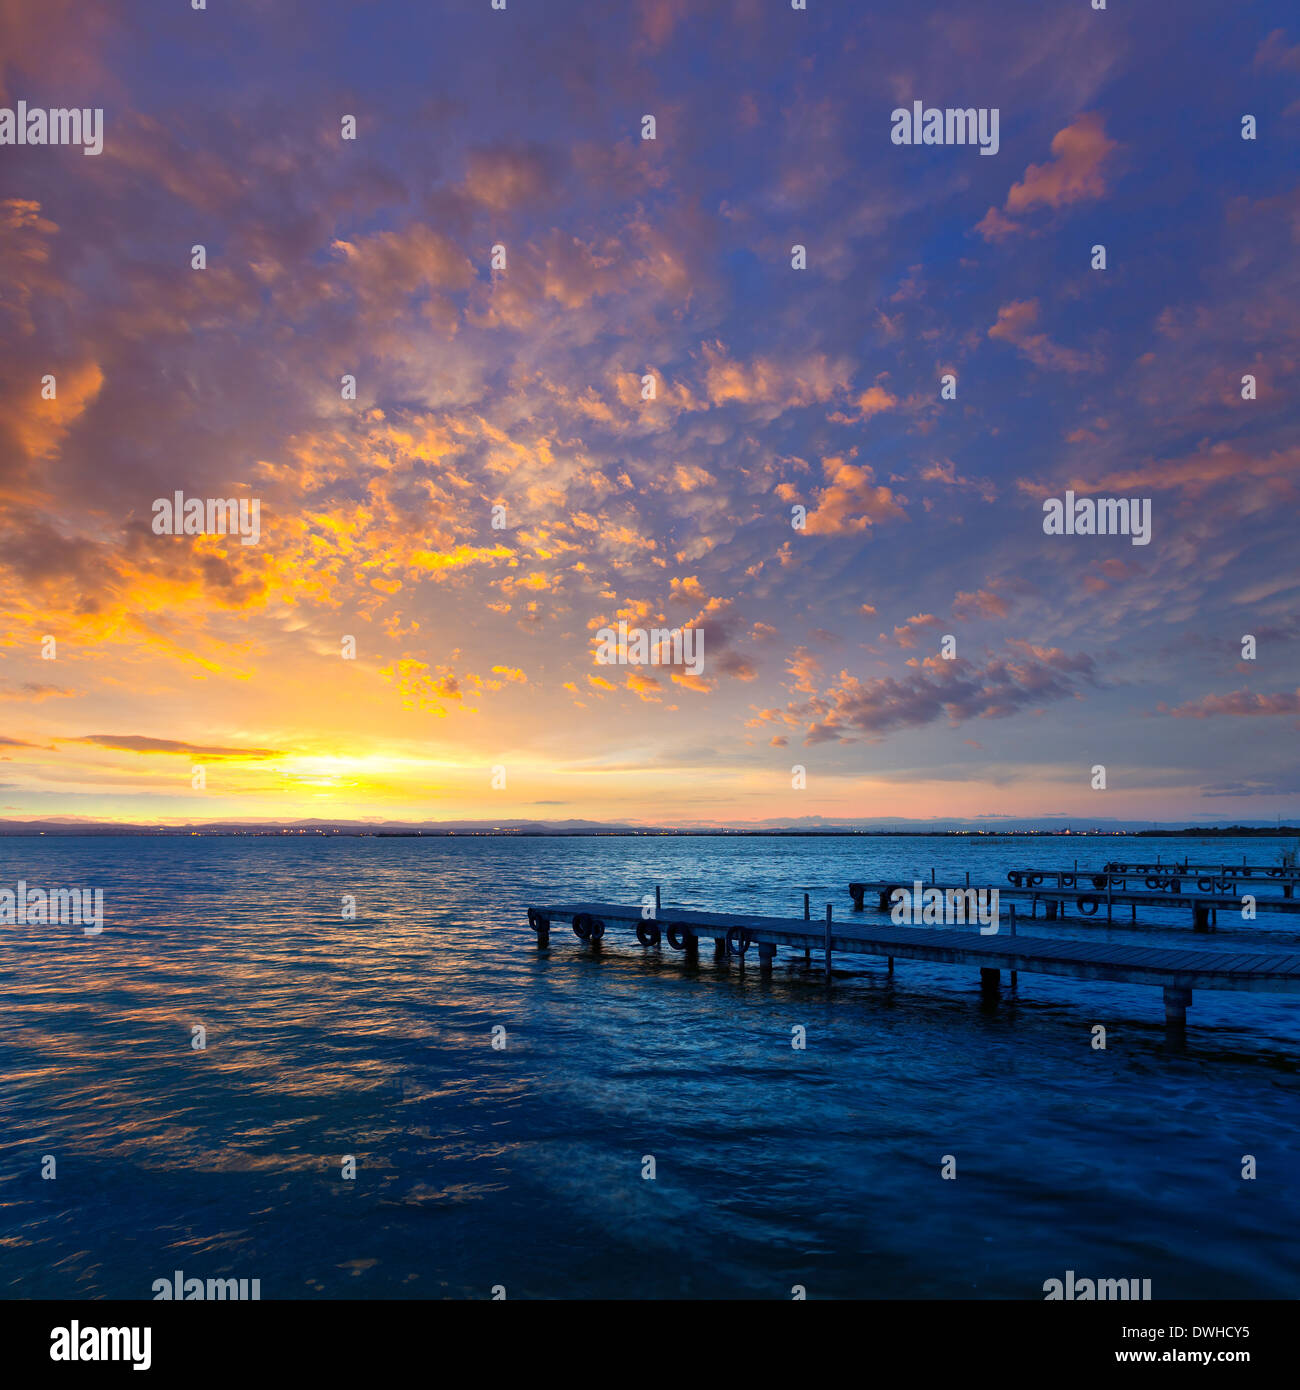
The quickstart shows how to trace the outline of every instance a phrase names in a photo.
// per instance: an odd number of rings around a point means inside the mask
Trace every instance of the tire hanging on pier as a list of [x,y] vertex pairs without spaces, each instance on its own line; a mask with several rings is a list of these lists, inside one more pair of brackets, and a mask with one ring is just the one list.
[[572,925],[574,933],[582,940],[591,940],[598,941],[604,936],[606,928],[603,920],[586,913],[580,913],[574,916]]
[[639,942],[643,947],[653,947],[659,945],[661,938],[660,928],[655,921],[642,919],[636,923],[636,935]]
[[682,927],[671,923],[666,929],[667,940],[672,948],[679,951],[684,951],[687,946],[687,939]]
[[1082,896],[1077,901],[1076,905],[1079,912],[1085,916],[1092,916],[1096,914],[1099,908],[1099,900],[1090,896]]
[[732,955],[743,956],[751,943],[751,938],[744,927],[734,926],[727,931],[726,944],[728,953]]
[[528,908],[528,925],[536,932],[550,929],[550,917],[534,908]]

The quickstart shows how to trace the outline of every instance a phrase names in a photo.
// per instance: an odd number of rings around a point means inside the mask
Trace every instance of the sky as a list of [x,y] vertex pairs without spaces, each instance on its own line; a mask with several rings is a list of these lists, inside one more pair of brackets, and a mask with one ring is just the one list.
[[[737,826],[785,818],[1107,818],[1226,822],[1300,816],[1297,498],[1300,481],[1300,21],[1292,4],[1180,2],[1178,9],[1076,0],[958,0],[900,5],[734,0],[440,2],[0,0],[0,106],[102,108],[104,148],[0,145],[0,816],[163,822],[294,819],[570,819]],[[893,144],[891,112],[913,105],[998,110],[999,147]],[[1044,534],[1044,501],[1066,495],[1147,500],[1151,536]],[[601,664],[598,632],[618,624],[702,632],[703,666]],[[259,503],[260,536],[157,534],[154,502],[176,494]]]

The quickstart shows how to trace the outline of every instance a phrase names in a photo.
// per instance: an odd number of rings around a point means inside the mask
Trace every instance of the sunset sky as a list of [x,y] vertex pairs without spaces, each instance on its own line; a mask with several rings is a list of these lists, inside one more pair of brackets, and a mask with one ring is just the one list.
[[[1054,817],[1235,821],[1299,816],[1300,22],[1293,4],[1180,1],[1176,7],[1064,0],[959,0],[901,5],[735,0],[334,3],[329,0],[0,0],[0,105],[104,108],[104,149],[0,146],[0,818],[69,816],[128,821],[515,818],[738,824],[795,817]],[[704,629],[704,672],[597,665],[596,630],[618,622]],[[1151,498],[1153,540],[1043,535],[1042,502],[1065,493]],[[912,104],[1000,109],[999,152],[891,144],[891,110]],[[260,499],[261,541],[153,534],[153,500],[185,496]]]

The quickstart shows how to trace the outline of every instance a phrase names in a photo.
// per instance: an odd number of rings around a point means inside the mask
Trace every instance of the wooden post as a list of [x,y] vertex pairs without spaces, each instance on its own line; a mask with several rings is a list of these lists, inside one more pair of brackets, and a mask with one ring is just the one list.
[[[804,921],[810,921],[810,895],[806,892],[804,895]],[[810,946],[806,946],[805,953],[805,962],[810,964],[811,956],[811,950]]]
[[1109,925],[1113,920],[1113,889],[1111,877],[1107,874],[1107,920]]
[[824,944],[825,954],[825,976],[828,983],[830,982],[832,973],[832,948],[831,941],[832,903],[826,903],[825,920]]
[[1182,1031],[1186,1024],[1186,1010],[1192,1001],[1192,991],[1188,988],[1173,986],[1165,986],[1163,990],[1165,1006],[1167,1028],[1173,1031]]
[[986,994],[996,994],[1000,987],[1000,970],[991,968],[980,968],[981,990]]
[[759,943],[760,975],[771,976],[776,950],[775,944]]
[[660,915],[661,901],[660,886],[656,884],[655,891],[655,899],[656,919]]
[[[1012,902],[1010,912],[1010,935],[1014,938],[1017,934],[1017,924],[1016,905]],[[1014,970],[1010,971],[1010,981],[1013,988],[1017,987],[1018,979],[1018,972]]]

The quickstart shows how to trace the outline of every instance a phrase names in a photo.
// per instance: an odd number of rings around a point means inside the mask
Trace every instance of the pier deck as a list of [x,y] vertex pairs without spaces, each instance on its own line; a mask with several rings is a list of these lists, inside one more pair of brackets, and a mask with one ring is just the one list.
[[1105,864],[1104,870],[1122,873],[1148,873],[1165,874],[1181,872],[1185,876],[1202,873],[1228,876],[1300,879],[1300,866],[1276,865],[1249,865],[1244,862],[1239,865],[1230,864],[1223,861],[1213,864],[1191,864],[1186,861],[1157,861],[1153,862],[1132,862],[1110,861]]
[[599,943],[610,923],[633,926],[642,945],[653,948],[665,937],[671,946],[696,957],[699,939],[714,939],[716,960],[729,955],[742,957],[756,946],[761,970],[770,972],[780,946],[823,955],[828,980],[834,953],[887,958],[892,975],[895,958],[977,967],[985,989],[997,990],[1002,970],[1157,987],[1163,989],[1167,1024],[1181,1028],[1194,990],[1300,993],[1300,951],[1149,947],[1068,938],[1016,937],[1005,931],[985,937],[975,930],[854,923],[660,908],[655,919],[644,920],[641,907],[594,902],[528,907],[528,917],[540,947],[547,947],[553,923],[567,920],[581,940]]
[[1279,887],[1284,897],[1292,897],[1295,883],[1300,879],[1274,875],[1254,878],[1231,869],[1224,873],[1170,866],[1157,869],[1140,866],[1119,870],[1019,868],[1010,870],[1005,877],[1012,886],[1033,888],[1048,882],[1060,887],[1078,887],[1087,892],[1090,888],[1104,890],[1108,885],[1121,890],[1143,887],[1152,891],[1181,893],[1185,890],[1224,896],[1256,893],[1262,887]]
[[[1037,902],[1043,899],[1048,920],[1056,920],[1067,902],[1075,905],[1081,916],[1092,918],[1105,907],[1109,921],[1115,906],[1129,906],[1135,922],[1137,907],[1191,907],[1193,928],[1202,932],[1212,931],[1219,907],[1240,910],[1240,897],[1198,892],[1121,890],[1109,885],[1103,888],[1038,885],[987,885],[938,883],[919,880],[851,881],[848,888],[855,910],[862,910],[866,895],[875,894],[880,910],[888,910],[892,893],[900,888],[912,891],[920,881],[922,889],[936,889],[941,893],[963,894],[972,892],[987,895],[997,890],[1001,898],[1029,898],[1036,916]],[[1246,886],[1241,892],[1254,898],[1255,911],[1295,915],[1300,912],[1300,900],[1288,897],[1256,896]]]

